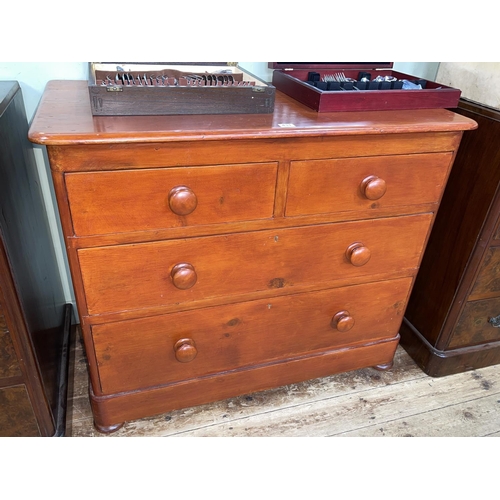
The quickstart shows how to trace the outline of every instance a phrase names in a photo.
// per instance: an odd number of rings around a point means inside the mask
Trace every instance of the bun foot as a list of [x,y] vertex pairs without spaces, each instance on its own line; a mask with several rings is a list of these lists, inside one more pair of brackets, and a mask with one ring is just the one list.
[[100,433],[109,434],[117,431],[124,426],[124,422],[117,424],[107,426],[103,425],[100,425],[95,422],[94,421],[94,426]]
[[391,369],[393,366],[393,361],[390,362],[385,364],[382,364],[373,366],[373,368],[379,371],[385,371]]

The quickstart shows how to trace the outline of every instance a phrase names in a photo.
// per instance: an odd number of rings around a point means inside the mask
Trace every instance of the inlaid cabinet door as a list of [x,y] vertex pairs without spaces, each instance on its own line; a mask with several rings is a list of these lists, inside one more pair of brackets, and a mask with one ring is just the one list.
[[[31,437],[40,436],[40,432],[27,389],[23,381],[23,375],[17,354],[15,350],[12,338],[2,306],[2,301],[0,300],[0,437]],[[0,292],[0,298],[4,295]]]
[[22,375],[17,355],[15,351],[10,332],[9,331],[4,313],[0,302],[0,384],[2,379],[7,379],[13,377],[18,377]]
[[0,437],[36,437],[40,436],[40,432],[30,399],[25,385],[20,385],[4,388],[0,388]]
[[471,291],[469,299],[474,300],[491,297],[496,297],[500,296],[500,246],[488,248],[485,254],[476,279]]
[[492,342],[500,341],[500,297],[490,299],[471,301],[466,304],[462,313],[454,330],[454,334],[449,345],[449,349],[467,346],[472,346]]
[[496,217],[495,228],[492,235],[492,239],[495,240],[500,240],[500,214],[496,214]]

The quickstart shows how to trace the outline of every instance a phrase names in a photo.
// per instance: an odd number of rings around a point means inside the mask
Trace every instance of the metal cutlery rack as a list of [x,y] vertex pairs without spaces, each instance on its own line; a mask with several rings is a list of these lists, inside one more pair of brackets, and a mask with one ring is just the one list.
[[417,90],[426,88],[426,80],[422,79],[409,80],[407,79],[399,79],[393,76],[387,75],[380,75],[372,79],[371,73],[365,72],[359,72],[357,78],[347,77],[344,72],[336,72],[332,74],[325,74],[322,76],[316,72],[309,72],[307,81],[306,83],[321,90],[334,91],[348,91],[352,90],[356,91],[371,90]]
[[159,74],[148,72],[143,73],[119,72],[103,75],[97,75],[96,81],[97,85],[104,86],[118,86],[173,87],[179,86],[186,87],[198,87],[209,86],[214,87],[251,86],[255,86],[255,81],[243,80],[241,75],[227,74],[222,73],[214,74],[209,73],[195,74],[179,75],[177,71],[175,75],[167,72]]

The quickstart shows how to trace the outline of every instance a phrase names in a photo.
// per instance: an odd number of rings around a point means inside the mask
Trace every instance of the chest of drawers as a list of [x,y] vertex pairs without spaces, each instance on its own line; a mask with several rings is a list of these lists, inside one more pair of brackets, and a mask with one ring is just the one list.
[[278,92],[274,115],[114,117],[91,117],[85,82],[49,82],[31,127],[30,140],[47,146],[60,211],[88,361],[91,383],[91,400],[96,428],[106,433],[119,427],[125,421],[304,380],[369,366],[390,368],[399,339],[398,332],[426,241],[463,131],[475,127],[475,122],[445,110],[432,110],[318,114]]

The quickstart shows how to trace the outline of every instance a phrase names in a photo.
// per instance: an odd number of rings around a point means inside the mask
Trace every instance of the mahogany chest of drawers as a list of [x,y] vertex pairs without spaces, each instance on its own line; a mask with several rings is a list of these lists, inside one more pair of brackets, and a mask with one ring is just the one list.
[[153,117],[92,117],[88,102],[86,82],[49,82],[31,127],[30,140],[47,146],[64,232],[88,360],[95,425],[100,431],[113,431],[125,421],[304,380],[369,366],[390,368],[399,339],[398,332],[426,241],[463,132],[476,126],[475,122],[443,109],[429,110],[319,114],[277,92],[274,115],[157,116]]
[[461,99],[456,112],[478,122],[478,129],[465,133],[452,171],[441,204],[409,303],[401,331],[402,345],[427,374],[434,376],[442,376],[475,369],[500,363],[500,146],[500,111],[466,99]]

